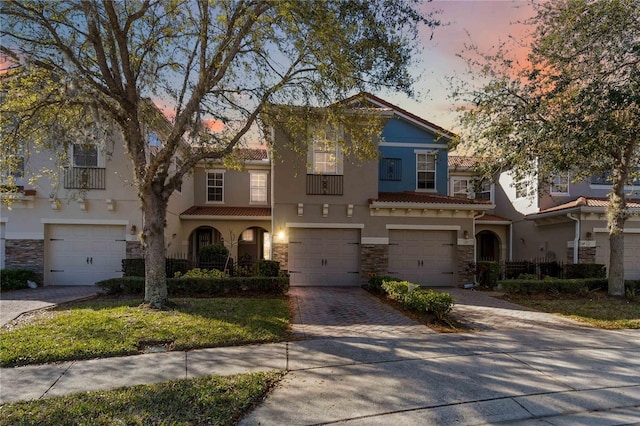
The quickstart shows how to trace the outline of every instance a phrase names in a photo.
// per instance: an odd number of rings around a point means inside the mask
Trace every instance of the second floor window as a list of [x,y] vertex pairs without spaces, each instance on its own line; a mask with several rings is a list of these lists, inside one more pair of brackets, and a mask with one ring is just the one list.
[[266,172],[251,172],[250,175],[250,203],[259,204],[267,204],[267,178],[268,176]]
[[552,180],[550,190],[551,194],[569,194],[569,182],[570,182],[568,173],[561,173],[561,174],[554,176]]
[[313,137],[313,141],[309,150],[309,164],[308,173],[320,175],[343,175],[342,162],[342,151],[338,142],[341,134],[340,131],[333,129],[320,129]]
[[460,198],[466,198],[478,200],[485,200],[489,201],[492,199],[491,192],[491,182],[486,180],[481,182],[475,179],[463,178],[454,178],[452,180],[452,196]]
[[417,184],[416,188],[419,190],[431,190],[435,189],[436,175],[436,158],[435,154],[429,153],[416,153]]
[[97,145],[87,144],[72,144],[72,153],[73,167],[99,167],[99,151]]
[[224,201],[224,172],[220,171],[211,171],[207,173],[207,202],[218,202],[220,203]]

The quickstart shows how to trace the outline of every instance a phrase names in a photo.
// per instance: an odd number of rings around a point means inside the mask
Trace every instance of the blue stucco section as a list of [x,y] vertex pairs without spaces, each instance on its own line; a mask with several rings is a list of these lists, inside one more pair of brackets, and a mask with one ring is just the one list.
[[[389,144],[412,144],[411,147],[397,146],[380,146],[380,158],[398,158],[402,160],[402,181],[394,181],[379,180],[379,192],[391,192],[412,191],[416,190],[416,149],[436,150],[436,190],[438,194],[447,195],[447,182],[448,150],[447,141],[416,125],[394,117],[386,125],[382,133],[382,141]],[[426,145],[423,147],[418,147],[413,145]],[[432,145],[438,145],[435,149]]]

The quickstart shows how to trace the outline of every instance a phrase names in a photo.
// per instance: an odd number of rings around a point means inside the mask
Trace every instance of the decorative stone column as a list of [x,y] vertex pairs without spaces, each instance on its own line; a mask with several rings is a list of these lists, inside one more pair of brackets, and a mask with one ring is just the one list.
[[142,245],[140,241],[126,241],[126,257],[127,259],[136,258],[142,258],[143,256],[143,249]]
[[[580,240],[578,248],[578,264],[594,264],[596,257],[596,242],[593,240]],[[574,248],[574,241],[567,241],[567,264],[573,264]]]
[[280,270],[288,270],[288,243],[272,243],[272,260],[280,262]]
[[361,287],[367,287],[369,278],[375,275],[384,275],[388,274],[388,258],[389,248],[388,244],[361,244],[360,249],[360,272],[359,277]]
[[25,269],[33,271],[38,275],[39,283],[42,284],[44,277],[44,240],[24,239],[5,239],[5,268],[21,269]]
[[458,239],[457,242],[457,277],[456,284],[459,286],[469,283],[473,283],[473,278],[474,270],[470,266],[474,264],[474,247],[475,241],[472,237],[467,239]]

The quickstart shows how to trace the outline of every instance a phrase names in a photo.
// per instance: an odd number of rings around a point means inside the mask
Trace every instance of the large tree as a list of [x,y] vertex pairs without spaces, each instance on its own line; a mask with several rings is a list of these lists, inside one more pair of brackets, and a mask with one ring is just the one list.
[[[615,295],[624,295],[623,230],[627,215],[625,185],[630,185],[638,169],[640,156],[640,0],[591,1],[587,0],[563,0],[534,4],[536,15],[527,23],[532,26],[531,38],[515,48],[505,44],[489,54],[471,48],[466,55],[475,76],[483,83],[479,86],[457,85],[456,98],[467,103],[461,116],[462,140],[481,154],[496,158],[487,173],[511,169],[518,177],[535,176],[542,182],[557,173],[570,171],[575,181],[582,180],[594,174],[610,176],[612,186],[609,194],[608,221],[610,242],[609,293]],[[517,50],[528,49],[527,60],[518,60]]]
[[[4,0],[0,7],[3,23],[0,29],[3,53],[22,65],[6,91],[5,105],[11,105],[11,131],[3,133],[3,147],[17,151],[25,137],[62,152],[58,142],[65,129],[94,129],[87,132],[104,136],[112,127],[122,134],[126,152],[130,158],[144,222],[142,233],[146,268],[145,301],[158,308],[166,304],[167,296],[164,257],[164,228],[168,198],[200,159],[225,157],[256,126],[272,104],[321,105],[360,90],[392,89],[411,94],[412,79],[408,66],[417,47],[418,27],[438,25],[431,15],[423,16],[416,8],[419,0],[341,0],[319,1],[297,0],[70,0]],[[150,123],[160,121],[149,104],[149,97],[168,112],[172,124],[163,134],[161,146],[151,157],[147,152],[145,130]],[[222,130],[207,131],[206,122],[217,124]],[[171,165],[177,153],[182,158],[179,168]]]

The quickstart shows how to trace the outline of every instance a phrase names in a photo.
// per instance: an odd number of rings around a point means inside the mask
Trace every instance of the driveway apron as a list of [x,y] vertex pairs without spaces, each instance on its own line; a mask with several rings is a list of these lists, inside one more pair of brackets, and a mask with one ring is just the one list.
[[291,287],[289,291],[290,299],[294,309],[293,332],[296,337],[303,338],[319,338],[358,337],[362,336],[373,337],[434,334],[432,330],[406,316],[392,307],[385,304],[376,297],[361,288],[347,287]]

